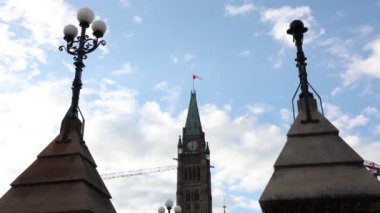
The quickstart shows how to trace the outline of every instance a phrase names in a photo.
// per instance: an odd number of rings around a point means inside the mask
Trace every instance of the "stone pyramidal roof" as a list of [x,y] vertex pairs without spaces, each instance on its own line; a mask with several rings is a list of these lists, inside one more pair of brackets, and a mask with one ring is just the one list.
[[339,131],[318,110],[316,101],[308,89],[309,84],[307,78],[305,58],[302,47],[303,35],[308,30],[300,20],[293,20],[287,33],[292,35],[297,48],[297,56],[296,60],[299,73],[301,93],[298,102],[298,114],[287,135],[287,141],[274,166],[274,172],[259,200],[263,213],[380,213],[380,182],[363,166],[363,160],[339,135]]
[[40,153],[35,161],[11,184],[11,188],[0,200],[0,213],[26,213],[49,212],[87,212],[110,213],[116,212],[110,200],[111,196],[96,169],[96,164],[87,147],[82,141],[81,136],[82,122],[76,117],[71,117],[67,126],[67,141],[62,143],[64,135],[62,129],[60,134]]
[[[299,113],[296,119],[292,125],[287,135],[287,141],[274,166],[274,172],[260,199],[260,203],[264,212],[294,212],[294,208],[298,208],[303,209],[302,213],[313,212],[380,212],[380,183],[363,165],[363,160],[339,135],[338,129],[332,124],[318,111],[316,101],[312,96],[309,98],[311,117],[317,121],[305,123],[306,115],[304,104],[304,96],[298,102]],[[319,208],[323,208],[324,205],[330,211],[314,211]],[[331,210],[334,205],[339,207],[343,211]],[[309,206],[310,211],[305,210],[305,206]],[[368,209],[364,211],[359,211],[359,209]],[[341,204],[339,200],[346,204]],[[288,211],[283,209],[293,209]],[[353,210],[358,207],[358,211]],[[287,207],[289,205],[294,207]]]

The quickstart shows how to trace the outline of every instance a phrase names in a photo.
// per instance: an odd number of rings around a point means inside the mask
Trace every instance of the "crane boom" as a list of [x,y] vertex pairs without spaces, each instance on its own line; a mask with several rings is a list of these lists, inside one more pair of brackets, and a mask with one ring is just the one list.
[[[177,165],[171,165],[167,166],[164,166],[148,168],[142,169],[125,171],[109,173],[102,174],[101,177],[104,180],[114,179],[119,178],[135,176],[162,172],[173,170],[177,168]],[[377,177],[380,176],[380,165],[370,161],[364,160],[363,164],[367,169]]]
[[177,168],[177,166],[175,165],[171,165],[169,166],[165,166],[149,168],[135,170],[131,170],[127,171],[117,172],[102,174],[101,177],[104,181],[105,180],[120,178],[134,176],[143,175],[147,174],[163,172],[173,170]]

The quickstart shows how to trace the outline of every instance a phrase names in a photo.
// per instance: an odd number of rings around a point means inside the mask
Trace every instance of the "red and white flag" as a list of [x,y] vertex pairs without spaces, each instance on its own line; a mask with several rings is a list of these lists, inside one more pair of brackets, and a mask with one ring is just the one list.
[[197,79],[202,80],[202,78],[201,77],[194,74],[193,75],[193,80]]

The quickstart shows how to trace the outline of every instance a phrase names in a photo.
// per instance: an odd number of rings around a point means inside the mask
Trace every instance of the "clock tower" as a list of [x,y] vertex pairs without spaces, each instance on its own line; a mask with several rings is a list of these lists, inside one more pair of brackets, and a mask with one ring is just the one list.
[[182,139],[180,135],[178,143],[178,159],[177,182],[177,191],[176,195],[177,205],[181,206],[182,210],[182,213],[212,213],[211,175],[210,170],[210,152],[208,144],[205,140],[205,136],[202,130],[196,98],[196,92],[191,90],[191,95],[185,127],[183,128]]

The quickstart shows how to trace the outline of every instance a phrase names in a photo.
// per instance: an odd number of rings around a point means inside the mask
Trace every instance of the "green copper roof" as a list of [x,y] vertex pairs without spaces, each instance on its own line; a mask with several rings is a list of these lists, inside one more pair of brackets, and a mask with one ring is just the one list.
[[189,105],[187,118],[185,127],[185,131],[184,134],[188,135],[192,135],[201,134],[202,130],[199,114],[196,98],[196,92],[192,90],[191,95],[190,103]]

